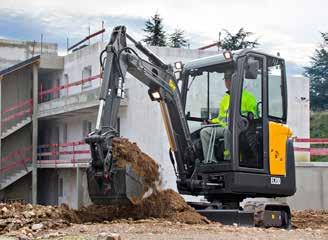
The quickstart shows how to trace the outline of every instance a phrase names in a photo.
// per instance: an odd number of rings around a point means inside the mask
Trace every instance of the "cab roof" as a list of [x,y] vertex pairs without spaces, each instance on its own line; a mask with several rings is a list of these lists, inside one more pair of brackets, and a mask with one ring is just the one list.
[[258,50],[252,49],[240,49],[242,50],[231,51],[232,55],[232,59],[225,59],[223,53],[219,53],[215,55],[207,57],[196,59],[189,62],[184,65],[184,70],[188,70],[205,67],[224,63],[229,63],[234,61],[239,57],[245,55],[249,53],[255,53],[272,57],[277,58],[283,60],[282,58],[275,56],[267,54],[257,49]]

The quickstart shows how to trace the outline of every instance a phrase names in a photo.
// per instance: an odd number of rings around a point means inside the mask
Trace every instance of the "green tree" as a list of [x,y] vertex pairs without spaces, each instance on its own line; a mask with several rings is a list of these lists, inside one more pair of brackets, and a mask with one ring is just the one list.
[[184,35],[184,31],[180,29],[176,29],[171,35],[170,33],[169,40],[169,46],[175,48],[179,48],[186,47],[188,44],[187,40],[186,40]]
[[224,29],[223,31],[224,31],[226,35],[224,39],[223,40],[219,42],[219,48],[221,48],[225,50],[237,50],[247,48],[253,48],[259,45],[259,44],[256,39],[252,41],[247,39],[255,33],[247,31],[243,28],[240,28],[236,34],[233,34],[229,32],[230,31]]
[[146,21],[145,26],[146,27],[142,30],[147,33],[146,34],[145,39],[143,39],[143,41],[152,46],[166,46],[166,34],[164,30],[163,29],[163,24],[162,22],[163,20],[157,12],[156,14]]
[[321,33],[323,39],[323,43],[316,50],[311,58],[310,67],[305,67],[305,71],[304,75],[310,79],[310,104],[311,110],[328,110],[328,33]]

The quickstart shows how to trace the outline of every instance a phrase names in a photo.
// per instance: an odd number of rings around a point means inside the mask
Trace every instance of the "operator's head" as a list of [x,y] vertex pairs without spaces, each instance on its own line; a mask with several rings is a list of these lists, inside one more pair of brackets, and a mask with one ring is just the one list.
[[233,72],[231,71],[226,71],[224,74],[225,85],[228,90],[230,90],[231,86],[231,81]]

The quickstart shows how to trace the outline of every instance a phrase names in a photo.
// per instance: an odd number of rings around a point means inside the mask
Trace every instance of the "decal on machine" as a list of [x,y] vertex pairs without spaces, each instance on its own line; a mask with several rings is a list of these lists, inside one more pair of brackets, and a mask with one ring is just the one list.
[[279,177],[271,177],[271,184],[274,185],[280,185],[281,183],[281,178]]

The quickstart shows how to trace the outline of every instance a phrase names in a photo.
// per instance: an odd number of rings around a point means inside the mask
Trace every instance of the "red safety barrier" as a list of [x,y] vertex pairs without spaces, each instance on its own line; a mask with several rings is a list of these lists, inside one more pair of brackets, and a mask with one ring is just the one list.
[[24,106],[28,105],[32,106],[33,102],[33,100],[31,99],[27,99],[29,100],[25,100],[15,104],[9,107],[2,110],[2,114],[4,114],[20,108]]
[[328,149],[326,148],[308,148],[294,147],[294,151],[304,152],[308,152],[311,154],[309,155],[317,156],[321,156],[328,155]]
[[26,114],[27,113],[32,114],[33,110],[32,112],[32,108],[28,108],[30,109],[23,110],[19,112],[13,114],[5,118],[0,122],[5,123],[17,118],[22,116]]
[[319,144],[328,144],[328,138],[295,138],[294,140],[295,142],[304,143]]
[[31,157],[26,157],[26,158],[18,160],[17,160],[6,166],[0,169],[0,171],[2,174],[6,172],[10,172],[8,171],[15,169],[17,166],[24,165],[24,167],[26,167],[26,163],[33,160],[32,159]]
[[44,156],[63,155],[80,154],[89,154],[90,152],[90,150],[76,150],[74,151],[55,151],[40,153],[38,153],[38,156]]
[[82,80],[71,83],[70,83],[56,87],[46,90],[42,90],[39,92],[39,96],[41,97],[47,94],[58,92],[61,90],[72,87],[76,86],[81,85],[84,83],[96,80],[101,78],[101,74],[99,74],[94,76],[93,76]]
[[[73,165],[76,163],[88,162],[91,158],[85,158],[85,155],[82,159],[80,155],[84,155],[86,154],[90,155],[90,150],[88,149],[75,149],[78,147],[87,147],[88,145],[83,141],[73,141],[75,142],[70,142],[58,144],[47,144],[39,145],[38,147],[39,151],[38,156],[39,160],[38,161],[39,164],[47,164],[51,163],[56,165],[62,163],[73,163]],[[70,155],[73,157],[70,159],[61,159],[59,158],[63,155]],[[63,150],[59,148],[68,148],[68,147],[72,148],[68,150]],[[54,159],[39,159],[42,158],[50,158],[52,157]],[[52,148],[56,148],[57,149],[52,149]],[[41,151],[44,150],[44,152]]]
[[[1,124],[3,124],[3,128],[2,128],[4,131],[18,123],[19,121],[23,120],[22,117],[25,118],[32,115],[33,111],[33,104],[32,99],[28,99],[23,101],[22,101],[15,104],[2,110],[2,115]],[[12,122],[15,121],[17,122]]]
[[15,157],[21,156],[27,152],[30,152],[32,150],[32,146],[28,146],[30,147],[25,147],[15,151],[11,152],[4,157],[1,158],[1,163],[3,163]]
[[[294,151],[301,152],[309,152],[311,156],[323,156],[328,155],[328,148],[314,148],[298,147],[294,147]],[[296,138],[295,137],[294,142],[298,143],[302,143],[319,144],[328,144],[328,138]]]
[[67,49],[69,51],[73,49],[81,44],[86,41],[100,34],[105,32],[105,29],[104,28],[102,29],[101,30],[94,33],[86,37],[77,43]]
[[64,143],[58,144],[49,144],[39,145],[38,148],[53,147],[66,147],[71,146],[86,145],[86,143],[85,142],[81,140],[82,141],[77,141]]
[[75,163],[73,164],[78,163],[88,163],[90,160],[90,158],[80,158],[82,159],[78,159],[73,162],[72,160],[58,160],[60,159],[52,160],[40,160],[36,161],[41,165],[44,164],[53,164],[55,165],[60,164]]

